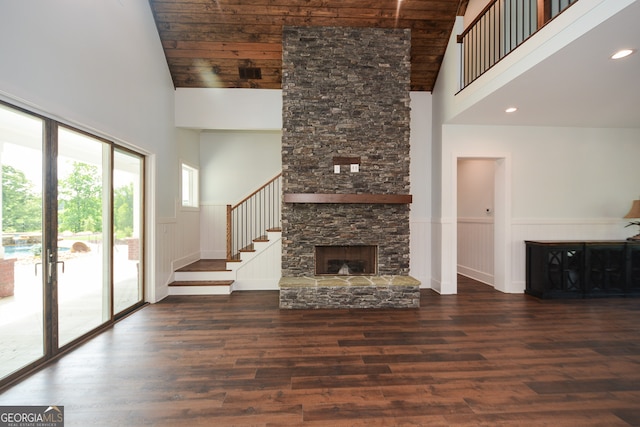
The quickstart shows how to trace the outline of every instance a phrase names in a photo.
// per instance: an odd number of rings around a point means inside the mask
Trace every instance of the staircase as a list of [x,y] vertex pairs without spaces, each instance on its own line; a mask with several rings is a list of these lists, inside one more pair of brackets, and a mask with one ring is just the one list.
[[174,282],[169,284],[169,295],[230,295],[237,286],[238,275],[241,270],[257,258],[275,243],[281,239],[281,229],[274,228],[267,231],[267,234],[254,239],[252,244],[240,250],[237,256],[230,260],[219,259],[213,260],[200,260],[177,270],[174,274]]
[[[229,295],[236,287],[244,290],[253,289],[270,289],[269,284],[273,284],[274,268],[265,268],[265,263],[273,265],[276,246],[281,240],[281,174],[279,174],[234,206],[228,205],[226,230],[227,244],[227,260],[200,260],[174,272],[174,283],[169,284],[169,295]],[[243,283],[238,286],[239,273],[243,269],[242,279]],[[264,253],[264,262],[253,262]],[[278,250],[277,258],[281,256]],[[266,230],[266,234],[260,235]]]

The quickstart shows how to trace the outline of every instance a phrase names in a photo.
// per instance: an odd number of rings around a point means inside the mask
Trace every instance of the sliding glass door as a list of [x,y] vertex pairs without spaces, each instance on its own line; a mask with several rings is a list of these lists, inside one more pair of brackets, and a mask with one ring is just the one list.
[[122,313],[139,302],[143,298],[142,290],[143,278],[141,266],[142,260],[142,238],[143,186],[143,162],[139,155],[116,148],[114,152],[113,183],[113,219],[114,243],[113,250],[114,314]]
[[0,254],[0,379],[44,357],[44,318],[42,244],[43,217],[42,156],[44,125],[43,120],[6,107],[0,104],[0,163],[2,167],[2,210],[2,244]]
[[57,253],[58,326],[59,346],[63,346],[110,320],[109,294],[111,245],[108,231],[110,222],[110,192],[109,173],[110,145],[100,140],[59,126],[58,132],[57,179],[57,241],[54,249]]
[[2,245],[0,249],[0,384],[53,357],[143,303],[143,194],[144,158],[111,142],[0,103],[0,163],[2,167]]

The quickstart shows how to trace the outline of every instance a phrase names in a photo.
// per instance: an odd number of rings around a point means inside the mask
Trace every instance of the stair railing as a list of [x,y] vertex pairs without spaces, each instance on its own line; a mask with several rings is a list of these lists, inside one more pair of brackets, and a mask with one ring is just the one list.
[[492,0],[462,33],[456,39],[461,45],[460,89],[463,89],[488,70],[551,20],[579,0]]
[[264,235],[268,231],[281,229],[281,172],[258,189],[234,206],[227,204],[227,261],[239,260],[241,250],[250,248],[254,241]]

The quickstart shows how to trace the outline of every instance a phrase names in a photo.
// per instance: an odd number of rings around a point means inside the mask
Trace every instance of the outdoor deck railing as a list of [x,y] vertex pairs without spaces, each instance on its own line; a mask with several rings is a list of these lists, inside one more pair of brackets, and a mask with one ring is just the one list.
[[240,251],[251,246],[254,240],[266,234],[268,230],[281,229],[281,173],[268,182],[234,206],[227,205],[227,260],[238,260],[240,256]]
[[561,13],[578,0],[492,0],[483,10],[458,37],[458,43],[462,44],[461,53],[461,64],[460,89],[464,88],[488,70],[551,20]]

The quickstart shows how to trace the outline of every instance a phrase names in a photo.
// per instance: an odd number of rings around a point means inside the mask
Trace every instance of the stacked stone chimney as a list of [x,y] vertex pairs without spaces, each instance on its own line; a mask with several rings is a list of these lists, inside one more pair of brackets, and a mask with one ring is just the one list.
[[[283,31],[283,134],[282,141],[283,193],[408,195],[410,191],[409,173],[410,97],[410,31],[397,29],[315,27],[285,27]],[[282,211],[283,237],[282,275],[293,277],[314,275],[314,252],[317,245],[375,245],[378,249],[377,275],[409,275],[409,204],[364,203],[284,203]],[[358,172],[352,171],[349,164],[338,164],[340,171],[336,173],[335,165],[341,158],[358,164]]]

